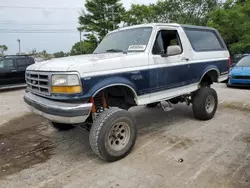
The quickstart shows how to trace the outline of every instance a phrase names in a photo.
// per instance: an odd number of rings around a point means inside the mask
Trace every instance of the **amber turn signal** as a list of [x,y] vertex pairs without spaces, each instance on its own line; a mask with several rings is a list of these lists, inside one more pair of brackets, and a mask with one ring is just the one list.
[[79,86],[52,86],[51,89],[52,93],[67,93],[71,94],[76,93],[80,93],[82,92],[82,88]]

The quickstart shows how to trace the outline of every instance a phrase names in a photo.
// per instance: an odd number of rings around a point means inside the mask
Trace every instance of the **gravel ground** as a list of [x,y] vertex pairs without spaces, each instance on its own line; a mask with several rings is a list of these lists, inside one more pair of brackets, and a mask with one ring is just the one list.
[[179,188],[185,187],[200,188],[235,188],[250,188],[250,128],[249,124],[250,118],[249,98],[250,90],[226,88],[224,84],[219,84],[214,86],[219,94],[220,106],[216,116],[210,121],[203,122],[193,118],[191,107],[178,104],[172,112],[164,112],[158,107],[154,109],[148,109],[144,107],[137,107],[130,110],[136,119],[138,127],[138,138],[134,149],[131,154],[122,160],[114,163],[106,163],[94,155],[90,148],[88,141],[88,132],[80,128],[67,132],[58,132],[51,128],[46,120],[29,113],[22,99],[24,92],[23,90],[0,93],[1,112],[0,133],[0,187],[33,187],[45,188],[74,187],[113,188],[118,187],[145,188],[149,187],[160,188],[174,187]]
[[25,94],[24,90],[14,90],[16,91],[0,92],[0,108],[1,106],[0,117],[1,117],[0,126],[5,123],[16,117],[20,117],[28,113],[29,113],[28,109],[24,103],[23,98],[24,92]]

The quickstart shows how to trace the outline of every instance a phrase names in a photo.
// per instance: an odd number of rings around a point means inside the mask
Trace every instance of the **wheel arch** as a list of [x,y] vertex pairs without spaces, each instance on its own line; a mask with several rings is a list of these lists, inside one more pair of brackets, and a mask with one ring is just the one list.
[[137,104],[137,94],[134,88],[129,85],[122,83],[116,83],[114,84],[107,85],[101,88],[96,91],[95,92],[92,97],[94,97],[100,92],[106,89],[113,87],[119,86],[124,87],[128,89],[132,92],[134,97],[136,101]]
[[[108,89],[114,87],[121,87],[125,88],[132,93],[136,104],[137,104],[137,97],[138,99],[137,89],[134,83],[127,79],[123,77],[113,77],[105,79],[93,86],[90,92],[91,93],[91,97],[95,97],[97,94],[106,89]],[[113,81],[116,80],[115,82]]]
[[207,81],[209,78],[212,83],[211,84],[214,82],[218,82],[219,81],[220,71],[219,72],[218,68],[214,67],[207,69],[203,74],[200,79],[199,82],[199,84],[203,82],[203,81]]

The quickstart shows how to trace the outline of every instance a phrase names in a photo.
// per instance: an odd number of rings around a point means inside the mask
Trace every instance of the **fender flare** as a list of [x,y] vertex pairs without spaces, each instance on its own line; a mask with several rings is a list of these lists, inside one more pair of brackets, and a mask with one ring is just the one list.
[[200,83],[206,74],[211,71],[216,71],[217,73],[217,83],[218,81],[220,76],[220,72],[218,68],[216,66],[212,66],[210,67],[204,71],[204,72],[199,81],[199,83]]
[[[134,83],[123,77],[119,77],[115,76],[117,77],[110,77],[105,79],[100,82],[99,82],[92,87],[89,92],[92,97],[96,96],[101,90],[111,87],[116,86],[123,86],[128,88],[133,92],[134,96],[134,97],[137,103],[137,89]],[[113,81],[116,80],[115,82]]]

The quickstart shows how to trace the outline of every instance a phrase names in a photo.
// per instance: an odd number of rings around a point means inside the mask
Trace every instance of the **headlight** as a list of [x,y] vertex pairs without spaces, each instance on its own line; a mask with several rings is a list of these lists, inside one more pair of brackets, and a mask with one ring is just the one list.
[[52,75],[51,81],[52,79],[52,85],[51,89],[52,93],[80,93],[82,92],[82,88],[80,83],[78,75],[74,74],[70,75],[62,74],[63,75],[57,74],[56,75]]

